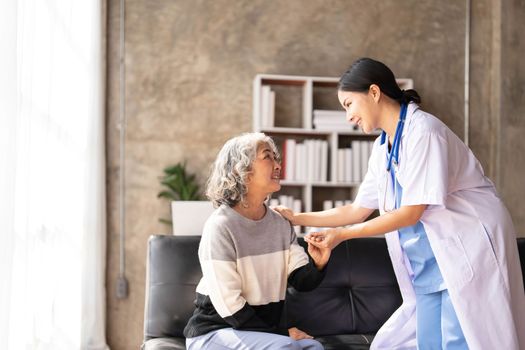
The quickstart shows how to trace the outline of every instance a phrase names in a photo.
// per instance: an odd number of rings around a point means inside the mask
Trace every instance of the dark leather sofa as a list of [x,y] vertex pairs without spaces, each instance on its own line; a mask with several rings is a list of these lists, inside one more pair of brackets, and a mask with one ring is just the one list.
[[[401,303],[401,298],[387,250],[386,241],[382,238],[364,238],[344,242],[335,249],[327,266],[327,274],[321,285],[314,291],[302,293],[289,288],[286,300],[286,309],[282,321],[293,320],[295,326],[316,337],[324,346],[326,350],[345,349],[368,349],[375,333]],[[197,253],[200,236],[174,236],[156,235],[149,239],[148,252],[143,350],[164,350],[185,349],[185,341],[182,331],[194,309],[195,288],[201,277],[201,273]],[[525,239],[521,238],[518,242],[522,271],[525,271]]]

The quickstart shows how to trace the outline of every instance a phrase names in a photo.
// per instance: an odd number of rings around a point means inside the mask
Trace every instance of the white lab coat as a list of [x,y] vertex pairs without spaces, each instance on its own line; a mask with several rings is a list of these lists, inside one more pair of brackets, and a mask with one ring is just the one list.
[[[493,183],[484,176],[481,166],[473,154],[456,135],[435,117],[420,110],[416,104],[411,103],[408,107],[399,153],[399,167],[395,169],[397,179],[403,189],[402,205],[429,204],[421,219],[445,282],[468,345],[470,349],[525,349],[525,296],[514,227],[507,211],[496,192]],[[390,255],[403,299],[403,303],[379,330],[370,349],[416,349],[416,330],[415,295],[411,280],[409,263],[400,246],[398,232],[394,231],[385,235]],[[394,198],[391,181],[386,183],[386,141],[382,146],[378,137],[374,145],[367,174],[360,188],[355,202],[362,207],[379,209],[383,215],[385,197],[388,202],[387,209],[391,208]]]

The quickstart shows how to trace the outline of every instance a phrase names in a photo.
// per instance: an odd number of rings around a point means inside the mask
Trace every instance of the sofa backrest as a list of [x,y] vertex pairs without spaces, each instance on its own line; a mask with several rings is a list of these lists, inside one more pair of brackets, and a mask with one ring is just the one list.
[[[290,286],[286,300],[286,319],[293,325],[313,336],[319,336],[339,334],[374,334],[380,327],[401,304],[402,300],[388,252],[385,238],[363,238],[346,241],[339,245],[333,251],[326,269],[326,276],[320,286],[311,292],[297,292]],[[306,248],[305,241],[299,241],[302,245]]]
[[163,337],[183,337],[182,331],[195,308],[194,303],[196,287],[202,275],[198,257],[198,247],[200,240],[200,236],[178,236],[156,235],[150,237],[148,242],[145,315],[144,326],[144,340]]
[[518,238],[518,246],[520,261],[521,265],[522,275],[524,284],[525,286],[525,238]]
[[[310,292],[301,293],[289,288],[286,303],[285,316],[299,328],[314,336],[337,334],[357,334],[375,333],[391,314],[401,303],[401,298],[389,258],[385,240],[381,238],[364,238],[344,242],[334,249],[327,267],[326,277],[318,288]],[[195,289],[202,275],[197,254],[200,236],[179,236],[157,235],[150,237],[148,245],[144,336],[145,340],[163,337],[183,337],[183,330],[194,309]],[[525,239],[518,239],[522,271],[525,271]]]

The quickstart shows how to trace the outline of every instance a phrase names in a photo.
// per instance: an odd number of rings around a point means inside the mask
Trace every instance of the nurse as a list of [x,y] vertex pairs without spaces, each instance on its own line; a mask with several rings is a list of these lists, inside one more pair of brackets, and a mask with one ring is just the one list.
[[[514,227],[508,212],[499,197],[492,182],[484,175],[481,165],[467,146],[440,120],[419,108],[420,98],[415,90],[400,90],[390,69],[382,63],[368,58],[360,58],[344,73],[339,82],[338,98],[346,113],[348,121],[355,123],[367,134],[379,128],[383,132],[375,141],[367,173],[354,202],[350,205],[319,212],[295,213],[287,207],[277,207],[278,211],[295,225],[335,228],[306,235],[307,241],[319,247],[334,247],[344,240],[385,234],[389,252],[403,299],[402,305],[379,330],[372,344],[371,349],[525,349],[525,296]],[[379,209],[381,215],[365,222],[375,209]]]

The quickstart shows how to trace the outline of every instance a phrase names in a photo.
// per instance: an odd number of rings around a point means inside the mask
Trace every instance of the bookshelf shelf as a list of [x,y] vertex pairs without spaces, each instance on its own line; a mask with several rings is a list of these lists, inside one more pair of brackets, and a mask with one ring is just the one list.
[[[283,178],[281,182],[281,192],[274,194],[273,205],[277,201],[292,208],[296,211],[316,211],[326,209],[328,201],[332,201],[334,205],[346,204],[353,199],[366,171],[373,140],[380,134],[380,130],[367,135],[355,129],[346,121],[345,114],[337,99],[337,85],[340,78],[334,77],[281,75],[273,74],[257,74],[253,82],[253,131],[263,132],[274,138],[283,156]],[[396,79],[402,89],[409,89],[413,87],[412,79]]]

